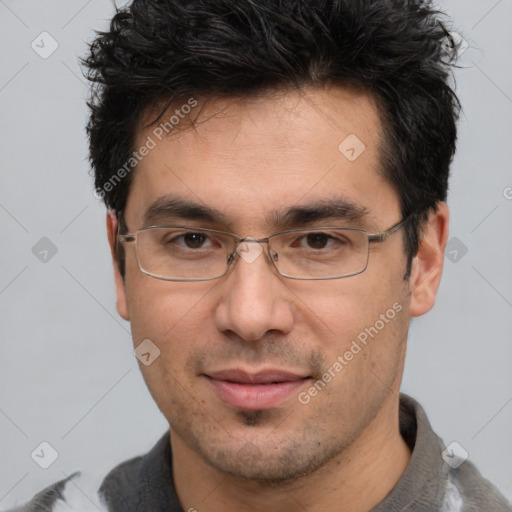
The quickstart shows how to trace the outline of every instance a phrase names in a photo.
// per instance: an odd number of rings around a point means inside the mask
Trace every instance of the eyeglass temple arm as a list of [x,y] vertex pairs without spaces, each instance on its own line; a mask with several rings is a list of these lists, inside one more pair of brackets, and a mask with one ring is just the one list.
[[407,221],[411,218],[411,214],[397,224],[393,226],[387,230],[381,233],[377,234],[368,235],[369,243],[379,243],[384,241],[391,235],[404,226]]
[[136,240],[136,236],[134,235],[124,234],[118,234],[117,236],[117,240],[122,243],[133,242]]

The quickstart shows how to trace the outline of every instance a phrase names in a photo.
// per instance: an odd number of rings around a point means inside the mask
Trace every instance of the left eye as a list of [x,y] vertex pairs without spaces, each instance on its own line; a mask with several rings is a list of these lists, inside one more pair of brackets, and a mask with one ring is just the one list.
[[324,249],[331,246],[336,243],[341,242],[332,236],[326,233],[320,232],[317,233],[310,233],[299,238],[293,245],[302,248],[306,248],[318,250]]
[[309,247],[316,249],[322,249],[326,247],[329,243],[333,241],[332,237],[324,233],[313,233],[306,236],[305,238]]

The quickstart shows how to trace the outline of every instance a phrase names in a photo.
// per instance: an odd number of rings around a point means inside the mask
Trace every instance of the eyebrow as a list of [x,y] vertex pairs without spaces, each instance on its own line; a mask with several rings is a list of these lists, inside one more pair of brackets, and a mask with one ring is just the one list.
[[[318,200],[308,204],[288,206],[282,207],[267,214],[266,221],[273,229],[289,229],[302,226],[323,220],[361,221],[368,212],[367,208],[355,202],[339,196],[321,200]],[[170,220],[191,221],[202,221],[225,225],[229,224],[227,216],[219,210],[207,205],[177,197],[169,196],[159,197],[143,214],[143,222],[146,227]]]
[[287,229],[323,220],[361,221],[363,217],[369,213],[367,208],[343,197],[339,196],[313,202],[313,203],[282,208],[272,213],[269,219],[268,219],[274,228]]
[[176,218],[186,220],[200,220],[210,222],[217,222],[221,223],[226,221],[225,215],[217,209],[195,202],[176,197],[166,196],[157,199],[145,212],[143,216],[143,222],[145,226],[150,225],[160,221],[164,221],[170,218]]

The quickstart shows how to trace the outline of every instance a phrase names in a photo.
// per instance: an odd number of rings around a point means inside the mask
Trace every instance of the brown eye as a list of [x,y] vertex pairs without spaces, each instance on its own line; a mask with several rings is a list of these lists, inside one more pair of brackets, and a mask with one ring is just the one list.
[[199,233],[188,233],[184,235],[183,236],[183,241],[185,245],[189,248],[198,249],[196,248],[201,248],[207,238],[206,235]]
[[331,237],[324,233],[310,233],[306,238],[308,246],[314,249],[322,249],[326,247]]

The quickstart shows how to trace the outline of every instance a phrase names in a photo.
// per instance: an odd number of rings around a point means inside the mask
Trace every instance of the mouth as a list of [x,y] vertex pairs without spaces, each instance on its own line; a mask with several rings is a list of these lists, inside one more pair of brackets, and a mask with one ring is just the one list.
[[229,405],[237,409],[250,410],[263,410],[275,408],[283,403],[286,399],[295,394],[303,387],[310,377],[291,372],[274,369],[267,370],[255,373],[248,372],[238,369],[232,369],[204,374],[220,399]]

